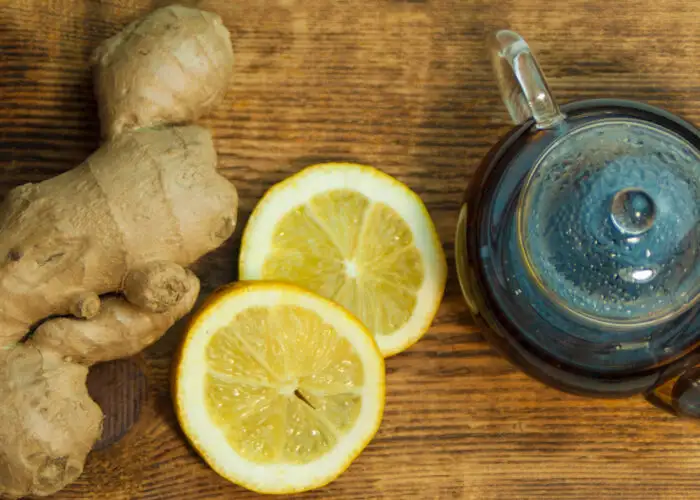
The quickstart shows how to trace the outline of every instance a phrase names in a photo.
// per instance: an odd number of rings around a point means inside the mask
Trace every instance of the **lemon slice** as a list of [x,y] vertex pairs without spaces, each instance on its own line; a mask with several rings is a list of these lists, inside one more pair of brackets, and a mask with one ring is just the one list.
[[358,317],[372,332],[384,356],[395,354],[415,343],[429,328],[437,311],[444,292],[446,277],[445,257],[433,223],[421,199],[406,186],[395,179],[371,167],[345,163],[327,163],[306,168],[271,188],[256,207],[244,231],[240,259],[240,278],[246,280],[273,280],[291,282],[305,287],[344,306]]
[[229,286],[215,293],[194,317],[181,348],[174,372],[174,400],[179,421],[187,437],[213,470],[232,482],[261,493],[292,493],[321,487],[339,476],[362,451],[378,430],[383,414],[385,387],[384,361],[371,335],[355,317],[337,304],[298,287],[283,283],[261,282]]

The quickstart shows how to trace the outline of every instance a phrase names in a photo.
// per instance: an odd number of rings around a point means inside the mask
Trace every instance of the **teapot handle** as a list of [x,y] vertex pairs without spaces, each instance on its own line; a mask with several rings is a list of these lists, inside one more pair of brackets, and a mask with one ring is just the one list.
[[491,55],[494,70],[503,101],[514,123],[519,124],[531,118],[535,121],[537,128],[542,129],[552,128],[566,118],[560,110],[553,97],[542,72],[528,45],[522,37],[513,31],[501,30],[495,34]]
[[700,419],[700,364],[689,369],[665,383],[652,389],[646,394],[646,398],[650,403],[670,411],[681,417],[696,419]]
[[672,392],[673,402],[673,407],[679,415],[700,419],[700,365],[683,374],[676,383]]

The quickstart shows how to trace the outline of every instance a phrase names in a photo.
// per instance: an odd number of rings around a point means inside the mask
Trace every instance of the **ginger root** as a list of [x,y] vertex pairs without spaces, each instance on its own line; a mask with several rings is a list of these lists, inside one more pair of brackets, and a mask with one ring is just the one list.
[[89,397],[86,386],[88,367],[64,361],[61,356],[50,351],[44,352],[27,345],[19,345],[10,350],[0,351],[0,420],[2,424],[0,432],[0,493],[6,498],[17,498],[27,495],[49,495],[81,474],[86,456],[102,432],[102,413],[98,405]]
[[158,125],[190,122],[209,112],[227,89],[220,84],[231,79],[233,68],[233,54],[228,32],[218,15],[205,11],[177,6],[171,6],[130,24],[121,32],[104,42],[93,54],[93,62],[99,68],[95,75],[95,85],[104,137],[113,137],[127,130]]
[[[0,497],[49,496],[81,475],[86,457],[101,433],[103,414],[87,393],[85,382],[89,365],[135,354],[157,340],[172,324],[191,310],[199,293],[199,280],[186,267],[224,242],[235,229],[238,199],[234,186],[216,172],[217,159],[210,132],[190,123],[212,108],[226,91],[234,64],[229,34],[218,15],[176,5],[156,10],[98,46],[92,58],[101,123],[106,142],[81,165],[50,180],[14,188],[0,206],[0,434]],[[27,341],[27,332],[43,320]]]
[[108,297],[102,303],[100,313],[87,321],[69,317],[57,318],[40,325],[26,344],[38,348],[41,352],[52,351],[63,356],[64,361],[89,365],[134,355],[158,339],[178,319],[186,314],[192,309],[199,293],[199,281],[191,271],[182,269],[185,275],[184,292],[172,306],[157,313],[145,310],[121,297]]

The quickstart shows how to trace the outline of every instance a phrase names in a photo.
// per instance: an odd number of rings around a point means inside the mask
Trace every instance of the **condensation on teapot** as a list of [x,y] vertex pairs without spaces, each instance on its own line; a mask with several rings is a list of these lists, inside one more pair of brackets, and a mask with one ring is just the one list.
[[519,235],[528,268],[538,282],[559,305],[586,318],[617,326],[666,320],[683,312],[698,298],[700,236],[696,220],[700,211],[700,158],[698,151],[680,137],[653,125],[633,120],[609,119],[596,122],[565,135],[545,152],[534,167],[521,197]]

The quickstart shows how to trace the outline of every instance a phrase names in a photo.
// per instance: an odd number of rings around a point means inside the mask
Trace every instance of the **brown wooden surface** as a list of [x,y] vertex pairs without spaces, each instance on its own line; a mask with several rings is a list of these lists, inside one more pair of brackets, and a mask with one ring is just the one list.
[[[269,186],[310,163],[338,158],[376,165],[407,183],[423,197],[439,229],[451,267],[446,297],[432,330],[412,349],[388,361],[388,397],[384,422],[376,439],[340,479],[307,498],[353,498],[588,499],[593,498],[700,499],[700,426],[673,418],[639,400],[595,401],[562,394],[530,380],[494,354],[475,329],[461,299],[452,263],[454,226],[462,192],[482,155],[510,127],[494,86],[485,51],[485,34],[494,27],[511,26],[530,40],[560,102],[594,96],[634,98],[663,106],[700,124],[700,28],[697,1],[411,0],[212,0],[199,3],[220,13],[231,31],[237,56],[235,80],[223,105],[206,122],[215,133],[222,171],[237,185],[241,198],[241,221],[233,240],[196,267],[205,284],[203,293],[236,278],[235,265],[241,229],[255,203]],[[0,0],[0,195],[21,182],[41,180],[75,166],[98,146],[98,128],[88,66],[88,55],[97,44],[137,16],[164,2],[140,0]],[[256,496],[226,482],[208,469],[184,441],[175,421],[168,391],[169,360],[182,331],[177,327],[143,355],[149,397],[138,412],[127,404],[112,406],[121,393],[138,402],[145,387],[139,371],[120,368],[96,373],[99,380],[126,372],[132,387],[101,381],[93,390],[114,391],[100,399],[109,409],[111,432],[119,433],[140,413],[137,424],[117,444],[92,454],[81,480],[54,498],[66,499],[236,499]]]

